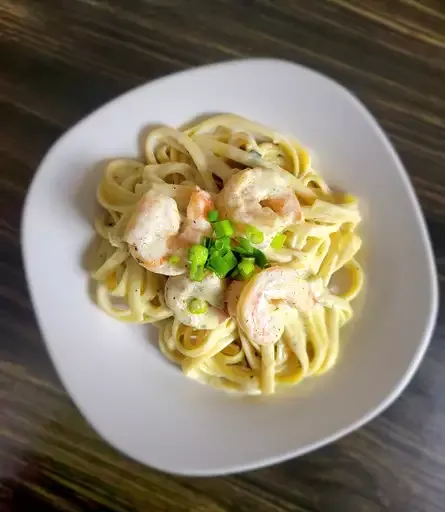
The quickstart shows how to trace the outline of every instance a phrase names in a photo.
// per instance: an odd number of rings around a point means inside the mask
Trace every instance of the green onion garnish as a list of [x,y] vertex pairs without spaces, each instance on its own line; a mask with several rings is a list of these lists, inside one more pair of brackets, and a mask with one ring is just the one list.
[[190,268],[189,276],[191,281],[198,281],[198,282],[202,281],[205,275],[205,271],[204,266],[196,265],[195,263],[191,263]]
[[[234,240],[230,238],[234,233],[234,229],[230,221],[226,219],[212,221],[216,239],[209,237],[202,237],[202,243],[193,245],[188,251],[189,267],[189,278],[194,281],[201,281],[204,277],[207,268],[215,273],[221,279],[228,275],[232,278],[243,279],[249,279],[255,271],[255,266],[262,268],[270,266],[264,253],[252,245],[262,243],[264,239],[263,233],[253,226],[246,226],[245,231],[246,237],[241,237]],[[208,213],[208,220],[216,218],[214,212],[218,213],[215,209]],[[171,256],[170,262],[179,262],[179,256]]]
[[208,249],[209,249],[211,245],[213,240],[209,237],[203,237],[202,240],[201,245],[202,245]]
[[209,252],[207,248],[203,245],[195,244],[189,249],[188,256],[190,264],[190,270],[189,274],[191,280],[196,281],[201,281],[204,277],[205,273],[204,266],[207,260]]
[[255,268],[255,264],[251,261],[248,259],[243,258],[243,259],[238,265],[238,269],[240,276],[244,279],[248,279],[253,275]]
[[248,251],[239,246],[235,246],[231,248],[233,252],[240,255],[241,256],[250,256],[254,253],[253,252],[252,250]]
[[215,249],[221,252],[226,252],[231,249],[230,248],[230,237],[226,236],[225,236],[214,241],[213,246]]
[[208,309],[208,305],[206,301],[205,301],[201,299],[195,298],[191,300],[190,301],[188,305],[188,311],[193,314],[202,314],[206,313]]
[[180,257],[176,255],[171,255],[169,259],[169,263],[174,265],[179,263],[180,261]]
[[237,264],[237,260],[234,254],[230,251],[223,255],[219,252],[215,250],[210,256],[208,263],[209,268],[219,277],[222,278],[226,276]]
[[264,253],[258,249],[254,249],[254,256],[256,265],[261,268],[264,268],[268,266],[268,261]]
[[216,275],[221,278],[225,277],[230,270],[230,265],[227,264],[224,260],[222,256],[216,253],[214,254],[213,254],[209,260],[209,268],[211,268]]
[[216,235],[216,238],[229,237],[233,235],[234,231],[231,222],[228,220],[221,220],[223,221],[218,221],[213,223],[214,230]]
[[250,239],[253,244],[261,244],[264,240],[264,235],[262,232],[258,232],[258,233],[253,234]]
[[283,247],[287,237],[285,234],[278,234],[273,238],[271,242],[270,247],[274,249],[280,249]]
[[194,264],[197,266],[204,266],[207,260],[209,252],[207,248],[203,245],[195,244],[189,249],[188,256],[190,263]]
[[232,251],[228,251],[223,257],[224,261],[230,266],[230,270],[231,270],[236,267],[236,266],[238,263],[238,261]]
[[255,244],[259,244],[263,242],[264,240],[264,234],[254,226],[248,225],[244,228],[244,232],[246,236],[246,237],[251,243]]
[[219,214],[217,210],[211,210],[210,212],[209,210],[207,217],[209,222],[214,222],[218,221],[219,217]]
[[250,242],[250,241],[245,238],[241,237],[237,241],[239,245],[232,248],[235,252],[239,252],[240,254],[245,255],[253,256],[254,252],[254,246],[253,248]]
[[230,272],[229,277],[233,279],[234,279],[239,276],[239,271],[238,267],[236,267]]

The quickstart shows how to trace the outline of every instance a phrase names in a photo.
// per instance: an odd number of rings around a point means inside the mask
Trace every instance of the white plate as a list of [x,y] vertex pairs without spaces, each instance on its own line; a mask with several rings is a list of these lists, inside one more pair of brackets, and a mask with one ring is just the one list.
[[[400,394],[418,366],[431,336],[437,309],[437,286],[432,252],[422,214],[402,164],[376,121],[348,91],[326,77],[292,63],[274,60],[242,60],[203,67],[172,75],[142,86],[110,102],[80,122],[56,142],[40,165],[28,194],[24,214],[22,240],[28,283],[40,326],[53,361],[66,388],[88,421],[107,441],[126,454],[142,462],[168,472],[193,475],[214,475],[250,469],[300,455],[341,437],[376,416]],[[155,331],[143,326],[126,326],[108,317],[94,305],[87,294],[87,277],[82,266],[82,257],[92,235],[92,221],[95,208],[95,189],[99,175],[96,163],[111,157],[136,156],[141,138],[148,125],[165,124],[179,126],[197,115],[230,111],[296,136],[316,154],[317,169],[333,184],[361,197],[365,214],[362,232],[367,283],[365,304],[342,351],[340,361],[332,371],[283,395],[260,399],[230,396],[186,378],[157,352]]]

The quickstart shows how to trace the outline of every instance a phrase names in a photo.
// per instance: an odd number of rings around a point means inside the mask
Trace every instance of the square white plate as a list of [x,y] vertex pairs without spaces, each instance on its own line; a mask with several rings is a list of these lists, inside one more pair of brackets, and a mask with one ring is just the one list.
[[[352,95],[330,79],[300,66],[278,60],[242,60],[203,67],[175,74],[142,86],[110,102],[80,122],[56,142],[40,165],[28,194],[24,214],[22,240],[28,282],[37,317],[49,351],[63,383],[86,418],[103,437],[122,452],[146,464],[170,472],[193,475],[213,475],[250,469],[300,455],[339,438],[373,418],[397,397],[413,375],[427,347],[437,311],[437,286],[433,257],[423,217],[404,168],[376,121]],[[90,301],[82,258],[91,238],[99,161],[114,157],[137,157],[140,139],[149,124],[180,125],[199,115],[230,111],[295,136],[316,154],[316,167],[330,183],[361,197],[365,216],[362,229],[367,287],[363,307],[342,350],[339,364],[325,376],[312,380],[283,395],[260,399],[230,396],[186,378],[163,358],[156,348],[156,331],[144,326],[126,326],[108,317]]]

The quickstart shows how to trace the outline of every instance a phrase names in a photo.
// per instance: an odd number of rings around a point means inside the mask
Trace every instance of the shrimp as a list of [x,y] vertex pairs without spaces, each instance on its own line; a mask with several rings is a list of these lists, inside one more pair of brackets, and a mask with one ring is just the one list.
[[228,313],[231,318],[236,318],[237,305],[239,301],[242,292],[247,283],[246,281],[238,281],[234,280],[229,286],[226,292],[225,297],[226,308]]
[[[201,282],[192,281],[185,275],[170,277],[167,281],[165,288],[165,300],[167,305],[172,311],[177,319],[184,324],[199,329],[214,329],[228,318],[223,310],[225,285],[224,280],[219,279],[216,275],[208,273]],[[204,313],[194,314],[189,311],[189,307],[190,301],[196,298],[207,301],[207,309]]]
[[292,186],[292,180],[296,178],[284,170],[257,167],[243,170],[232,176],[218,196],[218,204],[220,209],[226,217],[240,224],[251,224],[268,233],[274,234],[299,221],[303,217],[299,201],[296,196]]
[[302,279],[300,272],[289,267],[272,267],[258,273],[244,288],[237,306],[237,322],[250,340],[260,345],[270,345],[279,340],[283,332],[285,321],[283,313],[289,308],[296,308],[303,312],[309,312],[317,302],[317,293],[312,283]]
[[210,236],[213,230],[210,222],[207,219],[208,213],[215,208],[211,194],[197,187],[197,189],[192,194],[187,209],[187,215],[186,224],[182,233],[181,234],[181,239],[193,244],[201,242],[202,236]]
[[[185,220],[181,223],[181,216],[175,199],[157,191],[151,190],[144,194],[138,204],[126,228],[124,238],[129,245],[131,254],[142,266],[155,273],[173,276],[185,273],[187,262],[187,251],[190,246],[201,241],[202,236],[211,234],[212,228],[207,219],[207,212],[213,208],[213,202],[209,193],[197,187],[191,194],[187,208]],[[180,259],[174,263],[170,262],[170,256],[176,256]]]
[[[169,243],[179,234],[181,218],[175,199],[149,190],[140,200],[127,226],[124,236],[125,241],[129,244],[131,254],[144,267],[155,272],[168,275],[175,275],[175,268],[165,268],[168,264]],[[177,268],[177,273],[182,273],[182,269]]]

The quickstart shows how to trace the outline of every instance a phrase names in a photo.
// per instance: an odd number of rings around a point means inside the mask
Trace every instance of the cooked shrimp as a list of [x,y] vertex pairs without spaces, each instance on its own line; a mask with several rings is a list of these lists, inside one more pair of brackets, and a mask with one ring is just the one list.
[[207,219],[208,213],[215,208],[211,194],[198,188],[192,194],[187,209],[187,217],[185,226],[180,236],[184,241],[192,243],[199,243],[203,236],[209,236],[212,232],[212,227],[210,223]]
[[[207,274],[201,282],[192,281],[185,275],[170,277],[167,281],[165,289],[165,300],[167,305],[172,311],[177,319],[184,324],[199,329],[214,329],[228,317],[223,311],[224,301],[225,282],[213,274]],[[205,301],[205,311],[201,313],[190,313],[190,303],[195,299]]]
[[283,170],[279,173],[276,169],[262,168],[258,167],[241,171],[234,175],[225,185],[218,198],[219,207],[224,213],[226,217],[240,224],[251,224],[266,232],[276,233],[295,223],[300,220],[302,216],[300,204],[292,187],[292,181],[295,177]]
[[296,308],[306,313],[316,304],[316,294],[311,282],[301,279],[299,271],[286,267],[272,267],[257,274],[246,286],[242,292],[237,308],[237,320],[240,326],[246,334],[248,338],[260,345],[267,345],[272,344],[279,340],[284,330],[284,314],[288,308]]
[[[133,215],[128,224],[125,235],[125,239],[130,246],[130,250],[134,258],[143,266],[153,272],[166,275],[179,275],[186,272],[187,250],[193,243],[199,243],[202,237],[211,233],[211,226],[207,219],[207,212],[213,208],[213,204],[210,194],[198,188],[192,192],[187,209],[187,214],[181,229],[181,216],[176,202],[173,198],[153,190],[148,191],[140,200]],[[173,255],[179,257],[179,261],[172,263],[169,258]]]
[[228,313],[231,318],[236,318],[237,305],[239,301],[242,292],[247,283],[246,281],[238,281],[234,280],[229,286],[226,292],[225,297],[226,308]]
[[127,226],[124,238],[130,247],[130,251],[135,259],[146,268],[155,272],[168,275],[174,275],[182,273],[183,269],[173,267],[168,264],[169,245],[174,237],[178,235],[181,222],[180,214],[175,199],[149,190],[140,200]]

